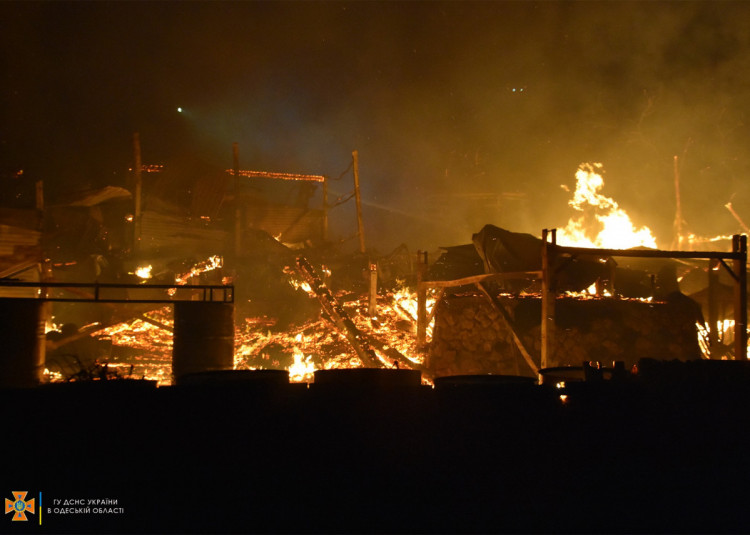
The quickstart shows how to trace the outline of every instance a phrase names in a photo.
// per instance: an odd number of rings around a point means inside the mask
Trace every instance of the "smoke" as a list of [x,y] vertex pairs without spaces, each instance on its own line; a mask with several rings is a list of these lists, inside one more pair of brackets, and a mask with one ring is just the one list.
[[68,184],[71,177],[106,182],[129,165],[131,131],[140,131],[145,161],[156,161],[187,154],[225,168],[231,164],[231,143],[239,142],[242,167],[337,176],[350,162],[352,150],[359,150],[367,235],[383,250],[405,241],[416,248],[465,243],[485,222],[536,235],[544,228],[564,225],[571,214],[561,184],[574,185],[576,168],[583,162],[598,161],[606,168],[606,189],[638,226],[649,225],[660,243],[670,243],[675,204],[673,157],[678,156],[684,219],[696,235],[736,232],[736,222],[723,206],[731,199],[740,216],[750,213],[748,130],[750,39],[743,25],[750,14],[750,3],[739,2],[498,2],[278,2],[6,4],[1,4],[2,58],[9,67],[2,93],[8,128],[0,140],[3,166],[37,166],[48,179]]

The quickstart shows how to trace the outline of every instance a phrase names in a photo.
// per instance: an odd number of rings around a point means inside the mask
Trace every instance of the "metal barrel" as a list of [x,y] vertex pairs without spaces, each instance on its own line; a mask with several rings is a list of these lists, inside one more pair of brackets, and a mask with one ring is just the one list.
[[233,368],[234,350],[234,307],[233,303],[188,301],[174,303],[174,322],[172,368],[175,383],[180,384],[182,378],[192,374],[217,370],[229,370]]
[[340,369],[318,370],[314,372],[314,385],[319,386],[366,388],[411,387],[421,387],[421,372],[417,370],[401,369],[367,368],[352,368],[350,369]]
[[29,298],[0,298],[0,388],[21,388],[37,386],[41,381],[44,369],[45,355],[45,327],[44,300]]

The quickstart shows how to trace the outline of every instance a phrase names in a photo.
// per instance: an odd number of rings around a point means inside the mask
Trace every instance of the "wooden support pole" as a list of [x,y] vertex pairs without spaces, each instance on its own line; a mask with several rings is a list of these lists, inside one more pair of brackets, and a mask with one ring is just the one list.
[[377,314],[377,294],[378,274],[377,263],[370,261],[369,264],[369,298],[368,315],[374,318]]
[[675,219],[673,224],[675,236],[672,248],[678,250],[682,250],[683,240],[683,220],[681,206],[681,200],[680,181],[678,156],[676,154],[673,158],[673,170],[674,174],[675,196],[676,207],[675,210]]
[[717,259],[710,259],[708,263],[708,323],[709,331],[708,335],[709,341],[709,352],[712,358],[716,356],[713,352],[718,351],[718,329],[719,305],[718,301],[719,281],[719,274],[720,264]]
[[35,206],[36,210],[40,212],[44,210],[44,192],[43,183],[42,179],[35,182]]
[[238,142],[232,143],[233,161],[234,187],[234,233],[233,231],[234,242],[233,246],[235,257],[241,256],[242,241],[241,237],[243,232],[241,231],[242,225],[241,208],[240,191],[240,182],[239,163]]
[[38,180],[35,184],[35,207],[38,215],[37,228],[38,230],[43,231],[44,227],[44,189],[42,180]]
[[138,252],[140,248],[142,217],[142,168],[141,147],[139,134],[137,131],[133,136],[134,164],[134,192],[133,190],[134,204],[133,251]]
[[733,252],[741,254],[739,258],[733,260],[733,272],[736,278],[735,291],[734,310],[735,324],[734,328],[735,342],[735,360],[747,360],[747,344],[748,340],[747,331],[747,235],[733,235]]
[[541,368],[548,368],[554,361],[555,310],[555,301],[554,266],[556,239],[556,229],[548,230],[544,228],[542,236],[542,295],[541,318]]
[[417,349],[423,348],[426,344],[426,337],[427,317],[426,306],[427,286],[424,282],[424,278],[426,274],[428,263],[427,252],[419,251],[417,253]]
[[365,254],[365,246],[362,213],[360,187],[358,159],[358,151],[352,151],[353,163],[354,185],[356,207],[359,242],[359,252]]

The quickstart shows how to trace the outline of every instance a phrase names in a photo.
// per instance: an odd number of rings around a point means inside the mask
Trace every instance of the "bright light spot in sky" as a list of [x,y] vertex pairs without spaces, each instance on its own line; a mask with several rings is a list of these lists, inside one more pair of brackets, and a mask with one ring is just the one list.
[[182,113],[183,109],[180,107],[177,108],[178,113]]

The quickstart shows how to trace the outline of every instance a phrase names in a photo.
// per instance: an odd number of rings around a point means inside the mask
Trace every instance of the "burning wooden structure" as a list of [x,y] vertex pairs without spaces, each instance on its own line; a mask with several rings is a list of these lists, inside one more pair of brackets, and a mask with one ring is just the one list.
[[[556,244],[555,231],[544,230],[542,241],[537,244],[527,236],[519,239],[532,247],[538,246],[539,262],[513,264],[513,268],[526,267],[526,271],[512,270],[467,277],[451,281],[420,280],[418,284],[419,304],[418,345],[425,346],[425,327],[429,319],[425,310],[425,295],[429,289],[438,290],[437,303],[433,310],[435,324],[426,368],[436,376],[466,373],[537,374],[540,369],[558,366],[580,365],[582,361],[622,361],[632,366],[641,358],[690,360],[701,358],[696,324],[704,323],[700,306],[673,288],[656,299],[613,298],[615,277],[613,257],[708,260],[709,332],[716,332],[717,269],[721,266],[729,272],[735,281],[734,315],[735,321],[734,353],[736,359],[747,359],[747,245],[745,236],[734,236],[733,252],[709,252],[603,249],[564,247]],[[572,278],[563,271],[579,258],[596,258],[601,269],[593,271],[584,283],[596,285],[600,295],[559,295]],[[474,286],[479,293],[447,295],[446,289]],[[602,288],[608,284],[612,291],[609,297],[602,296]],[[715,342],[715,333],[708,343],[709,350]],[[511,281],[524,281],[521,285],[512,285]],[[525,291],[508,292],[511,287]]]

